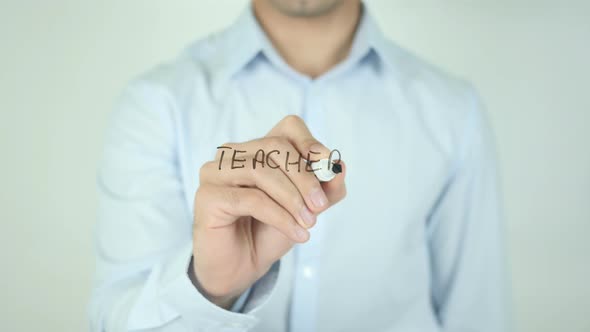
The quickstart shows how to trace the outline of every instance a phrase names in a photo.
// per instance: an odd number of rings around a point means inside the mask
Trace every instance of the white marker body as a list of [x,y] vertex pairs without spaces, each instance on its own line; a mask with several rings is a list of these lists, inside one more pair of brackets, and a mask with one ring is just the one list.
[[332,170],[330,166],[331,166],[332,162],[328,159],[321,159],[321,160],[314,162],[311,163],[311,168],[314,169],[314,173],[320,182],[327,182],[332,180],[336,175]]

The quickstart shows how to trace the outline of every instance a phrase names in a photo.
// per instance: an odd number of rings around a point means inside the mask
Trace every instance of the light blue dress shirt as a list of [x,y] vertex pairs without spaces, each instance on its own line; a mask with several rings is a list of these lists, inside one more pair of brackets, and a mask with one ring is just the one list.
[[[248,8],[231,28],[190,45],[176,60],[155,69],[131,83],[118,102],[106,136],[104,152],[98,175],[100,207],[96,235],[97,272],[89,311],[92,331],[280,331],[302,332],[325,331],[505,331],[509,328],[506,274],[495,160],[491,135],[479,98],[470,85],[441,71],[386,40],[365,9],[348,58],[321,77],[313,80],[293,70],[279,57]],[[240,142],[263,136],[288,113],[302,116],[313,134],[329,148],[338,148],[347,164],[347,198],[321,215],[306,244],[297,245],[239,299],[232,311],[225,310],[210,303],[193,286],[186,273],[192,254],[192,213],[200,165],[214,158],[216,147],[225,142]]]

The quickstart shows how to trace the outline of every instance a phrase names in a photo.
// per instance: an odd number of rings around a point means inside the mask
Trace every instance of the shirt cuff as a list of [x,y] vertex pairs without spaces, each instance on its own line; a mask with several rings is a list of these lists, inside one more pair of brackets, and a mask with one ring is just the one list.
[[245,331],[250,329],[258,323],[258,319],[254,314],[258,308],[264,304],[274,288],[278,271],[278,262],[274,264],[270,271],[261,278],[249,289],[240,296],[230,311],[222,308],[212,303],[195,288],[187,273],[192,256],[192,242],[176,250],[163,261],[155,265],[148,275],[147,280],[137,300],[130,313],[127,326],[129,330],[153,329],[167,324],[177,319],[181,319],[180,323],[191,329],[199,328],[217,330],[227,329],[228,330]]
[[151,329],[165,325],[176,319],[182,319],[181,324],[192,330],[196,328],[219,330],[223,329],[246,330],[252,328],[259,320],[252,315],[233,312],[224,309],[212,303],[197,290],[192,283],[187,273],[192,255],[192,243],[188,243],[177,251],[164,262],[156,265],[151,271],[147,281],[129,316],[128,325],[129,330]]
[[252,288],[253,287],[249,287],[234,303],[229,311],[241,313],[244,311],[242,311],[249,295],[250,295]]
[[269,297],[273,290],[277,280],[280,267],[280,261],[276,261],[271,267],[269,271],[254,284],[251,288],[251,292],[243,308],[242,307],[242,312],[247,313],[253,313],[264,304]]

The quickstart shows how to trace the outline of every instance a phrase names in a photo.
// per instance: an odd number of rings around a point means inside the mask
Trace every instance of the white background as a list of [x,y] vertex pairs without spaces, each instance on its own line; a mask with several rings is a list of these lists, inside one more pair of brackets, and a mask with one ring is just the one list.
[[[93,267],[92,232],[96,211],[94,185],[97,158],[106,118],[113,100],[128,80],[159,62],[173,57],[187,43],[229,24],[242,9],[247,0],[186,0],[16,1],[0,0],[0,153],[0,246],[0,329],[4,331],[86,331],[86,309]],[[515,315],[519,331],[590,331],[590,146],[590,3],[586,1],[486,0],[461,1],[419,0],[411,1],[369,0],[369,5],[386,34],[405,47],[449,71],[471,79],[479,89],[489,109],[498,140],[505,195]]]

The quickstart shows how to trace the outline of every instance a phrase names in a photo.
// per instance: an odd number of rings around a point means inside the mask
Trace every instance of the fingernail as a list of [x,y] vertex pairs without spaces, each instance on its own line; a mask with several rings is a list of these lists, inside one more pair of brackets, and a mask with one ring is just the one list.
[[310,196],[312,202],[316,208],[323,208],[327,203],[327,198],[322,189],[318,188],[317,188],[312,191],[312,192]]
[[308,238],[308,232],[300,226],[297,225],[295,229],[295,234],[298,240],[303,242],[307,240]]
[[315,217],[307,207],[303,207],[301,211],[300,210],[300,215],[304,223],[307,227],[309,227],[313,226],[316,220],[316,218]]

